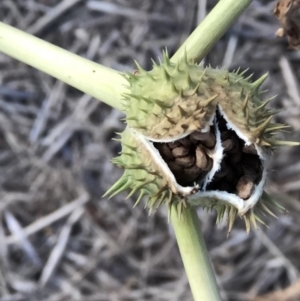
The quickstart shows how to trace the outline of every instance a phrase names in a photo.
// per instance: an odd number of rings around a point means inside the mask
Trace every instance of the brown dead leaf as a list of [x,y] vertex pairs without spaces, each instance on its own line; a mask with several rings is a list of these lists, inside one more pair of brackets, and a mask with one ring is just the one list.
[[283,290],[279,290],[275,292],[262,296],[258,297],[257,297],[252,301],[299,301],[300,299],[300,280],[298,280],[298,281]]
[[289,47],[300,50],[300,0],[280,0],[277,4],[274,10],[274,15],[277,17],[281,24],[283,28],[278,29],[276,33],[277,37],[282,37],[286,35],[288,38],[289,43]]

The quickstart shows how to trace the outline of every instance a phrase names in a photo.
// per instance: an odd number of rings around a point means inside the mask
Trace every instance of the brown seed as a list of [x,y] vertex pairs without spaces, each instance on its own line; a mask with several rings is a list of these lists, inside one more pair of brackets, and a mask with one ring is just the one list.
[[221,132],[221,140],[223,141],[229,138],[230,136],[230,132],[228,131],[225,131]]
[[202,142],[203,145],[210,149],[214,148],[216,143],[216,139],[214,135],[212,133],[212,139],[203,141]]
[[162,157],[165,161],[171,161],[175,159],[170,148],[169,148],[167,144],[164,143],[160,146],[159,151],[160,149],[160,153]]
[[240,148],[240,144],[238,138],[235,136],[231,136],[231,138],[230,138],[232,141],[232,147],[230,151],[228,152],[233,153],[234,153],[238,152]]
[[194,137],[190,135],[190,141],[195,145],[199,145],[199,141],[197,139],[193,138]]
[[194,165],[195,161],[195,157],[193,156],[188,156],[184,157],[176,158],[175,161],[176,163],[183,167],[192,167],[190,166]]
[[201,141],[202,144],[208,148],[212,148],[215,146],[216,140],[215,135],[211,132],[209,132],[203,133],[199,131],[196,131],[191,134],[191,139],[192,141],[195,140]]
[[213,163],[213,159],[209,157],[208,158],[208,162],[207,167],[208,168],[204,169],[210,171],[212,169]]
[[250,144],[252,145],[245,145],[243,148],[243,152],[245,153],[257,155],[257,152],[255,147],[254,144]]
[[183,138],[179,140],[177,141],[184,146],[189,147],[192,145],[192,142],[189,137],[184,137],[186,138]]
[[236,187],[237,191],[237,195],[241,198],[245,200],[246,200],[251,196],[254,189],[254,184],[253,180],[250,176],[246,175],[245,175],[240,178]]
[[195,165],[193,165],[193,166],[189,168],[185,168],[184,171],[185,175],[189,177],[190,178],[196,179],[197,178],[201,175],[203,175],[203,171]]
[[196,132],[191,133],[191,137],[192,137],[197,140],[204,141],[202,140],[206,140],[210,138],[210,134],[212,133],[208,132],[205,132],[205,133],[198,131],[194,131]]
[[199,147],[197,147],[195,154],[196,152],[196,166],[201,169],[203,169],[203,170],[207,168],[208,162],[207,157],[204,151]]
[[173,149],[172,150],[172,155],[177,158],[178,157],[183,157],[189,154],[189,148],[183,147],[185,146],[179,146],[181,147],[177,147]]
[[223,149],[224,147],[224,152],[227,152],[233,149],[234,144],[233,140],[229,138],[229,139],[224,140],[222,143]]
[[170,169],[173,173],[178,173],[183,171],[183,170],[182,166],[181,166],[174,161],[170,161],[172,162],[168,162],[168,165]]
[[171,149],[181,146],[181,145],[178,140],[173,142],[167,143],[167,144]]

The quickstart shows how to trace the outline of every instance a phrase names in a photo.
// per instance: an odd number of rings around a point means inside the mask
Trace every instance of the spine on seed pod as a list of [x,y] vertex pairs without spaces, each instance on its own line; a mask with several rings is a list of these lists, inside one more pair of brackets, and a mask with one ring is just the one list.
[[276,139],[276,134],[287,125],[270,122],[275,112],[265,107],[271,99],[263,101],[259,90],[267,75],[253,82],[238,71],[231,73],[225,70],[208,68],[189,62],[186,57],[176,64],[171,62],[166,52],[164,52],[164,61],[158,65],[154,63],[152,71],[144,71],[137,62],[138,72],[126,75],[131,93],[124,95],[124,108],[127,126],[124,132],[120,134],[122,147],[122,153],[112,161],[124,170],[124,174],[109,190],[106,194],[112,196],[131,188],[128,198],[139,191],[138,204],[144,195],[147,199],[147,207],[151,210],[158,208],[162,203],[170,205],[176,203],[179,215],[188,204],[210,209],[216,209],[218,213],[218,222],[226,215],[230,231],[237,215],[244,216],[248,232],[252,222],[256,227],[256,220],[261,221],[256,212],[263,211],[273,214],[269,207],[275,204],[264,191],[268,160],[274,148],[281,145],[298,145],[298,142],[281,141]]

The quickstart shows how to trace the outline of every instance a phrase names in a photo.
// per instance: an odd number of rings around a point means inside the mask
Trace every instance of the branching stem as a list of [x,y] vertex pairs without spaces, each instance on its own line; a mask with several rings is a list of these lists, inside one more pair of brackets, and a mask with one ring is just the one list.
[[122,110],[121,100],[123,92],[128,92],[126,87],[127,83],[125,79],[119,72],[96,63],[65,50],[8,25],[0,22],[0,51],[12,57],[44,72],[100,100],[117,109]]
[[219,0],[218,4],[217,4],[200,24],[177,51],[171,60],[177,62],[180,58],[184,56],[185,50],[189,59],[193,59],[198,62],[204,59],[207,54],[215,44],[250,4],[254,0]]
[[195,301],[221,301],[213,270],[210,261],[205,242],[203,238],[199,221],[195,208],[189,207],[185,210],[183,210],[181,218],[179,218],[175,208],[172,208],[171,217],[172,222],[175,232],[177,241],[180,251],[184,266],[189,282],[193,296]]

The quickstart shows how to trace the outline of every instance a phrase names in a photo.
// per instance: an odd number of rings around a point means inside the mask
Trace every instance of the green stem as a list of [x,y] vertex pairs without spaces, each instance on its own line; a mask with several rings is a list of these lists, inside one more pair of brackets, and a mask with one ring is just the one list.
[[[122,110],[122,106],[120,101],[124,92],[127,92],[126,86],[127,82],[118,72],[95,63],[60,48],[35,37],[10,26],[0,22],[0,51],[57,78],[74,87],[100,100],[117,109]],[[211,12],[196,29],[179,49],[171,60],[176,61],[183,55],[186,49],[188,57],[201,60],[235,20],[253,0],[221,0]]]
[[205,243],[202,234],[198,217],[195,208],[189,207],[182,212],[181,219],[178,216],[174,206],[171,213],[171,218],[184,266],[189,282],[193,296],[195,301],[221,301],[213,270],[210,261]]
[[[203,238],[198,217],[195,209],[190,207],[183,211],[181,220],[178,216],[174,207],[171,213],[171,217],[177,241],[192,293],[195,301],[222,301],[218,289],[213,271],[210,262],[205,242]],[[180,47],[171,60],[176,62],[187,53],[188,59],[194,59],[200,62],[219,39],[249,5],[254,0],[220,0],[211,12],[189,37],[184,44]]]
[[122,93],[127,92],[126,88],[127,82],[124,77],[114,70],[100,65],[56,46],[35,37],[15,28],[0,22],[0,51],[48,74],[100,100],[117,109],[122,110],[121,101]]
[[207,54],[215,44],[227,30],[236,20],[250,4],[254,0],[220,0],[207,16],[182,45],[177,51],[171,60],[176,62],[182,57],[186,50],[188,58],[193,59],[197,61],[201,61]]

